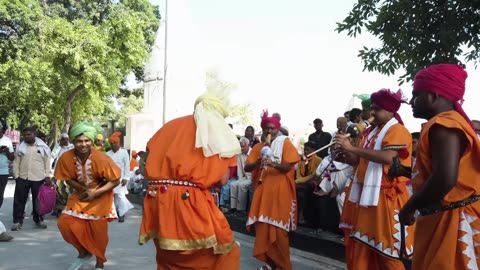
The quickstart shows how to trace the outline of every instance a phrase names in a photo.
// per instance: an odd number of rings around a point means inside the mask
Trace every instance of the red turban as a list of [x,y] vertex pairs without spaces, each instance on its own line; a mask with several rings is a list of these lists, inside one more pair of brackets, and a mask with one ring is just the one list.
[[120,136],[123,135],[119,132],[115,132],[110,136],[109,141],[111,143],[120,143]]
[[462,66],[454,64],[436,64],[438,65],[433,65],[421,70],[416,74],[413,85],[414,91],[425,91],[437,94],[449,100],[454,102],[456,111],[460,113],[473,128],[473,124],[464,111],[462,107],[464,92],[465,94],[465,82],[468,75]]
[[261,127],[263,128],[268,124],[272,124],[278,129],[281,127],[280,120],[278,117],[269,117],[268,115],[268,111],[266,110],[264,110],[263,114],[261,117]]
[[397,119],[399,123],[404,124],[400,116],[397,112],[399,109],[402,103],[406,103],[406,102],[400,89],[395,93],[387,89],[382,89],[372,94],[371,95],[371,102],[379,106],[385,110],[394,113],[395,118]]

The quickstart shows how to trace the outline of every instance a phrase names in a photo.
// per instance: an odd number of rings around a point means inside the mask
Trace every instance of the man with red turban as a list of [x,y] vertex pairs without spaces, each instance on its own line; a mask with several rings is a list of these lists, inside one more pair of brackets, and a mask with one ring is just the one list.
[[413,195],[400,212],[399,217],[402,222],[408,225],[415,223],[414,213],[417,209],[420,214],[416,219],[415,246],[412,269],[432,270],[453,269],[477,269],[480,264],[480,204],[480,143],[470,120],[461,107],[465,90],[466,71],[460,66],[451,64],[441,64],[431,66],[418,72],[413,83],[413,96],[410,102],[415,117],[429,120],[422,128],[420,139],[417,148],[416,166],[413,171]]
[[[360,140],[357,146],[353,146],[347,136],[339,134],[335,137],[338,148],[333,151],[344,157],[348,164],[355,166],[354,178],[346,198],[348,202],[344,204],[344,208],[342,212],[342,227],[348,228],[350,238],[345,241],[347,253],[347,263],[348,269],[364,270],[383,270],[404,269],[401,259],[401,236],[398,212],[409,199],[409,194],[406,188],[407,177],[398,176],[389,179],[388,170],[394,159],[399,159],[400,163],[407,167],[411,167],[412,138],[409,131],[403,126],[401,119],[397,112],[403,100],[401,91],[393,92],[387,89],[383,89],[371,94],[371,112],[374,119],[375,128]],[[406,237],[405,248],[408,256],[413,253],[413,227],[408,227],[405,232]]]
[[127,184],[130,177],[130,166],[129,155],[126,149],[122,148],[120,142],[120,136],[123,135],[119,132],[115,132],[110,136],[109,141],[111,144],[111,149],[106,154],[113,159],[113,160],[121,169],[122,173],[120,181],[120,185],[116,186],[114,190],[114,200],[115,206],[117,210],[118,216],[118,222],[123,223],[125,219],[125,214],[134,207],[128,200],[126,196],[127,190]]
[[245,171],[250,172],[260,169],[260,180],[256,186],[247,223],[248,230],[251,225],[255,225],[256,236],[253,254],[257,259],[266,263],[260,270],[277,269],[292,270],[292,265],[290,261],[288,231],[296,229],[297,215],[297,207],[295,187],[294,166],[300,159],[299,154],[287,136],[279,135],[280,121],[279,117],[269,117],[266,111],[262,117],[261,126],[267,137],[266,144],[269,148],[254,147],[245,163]]

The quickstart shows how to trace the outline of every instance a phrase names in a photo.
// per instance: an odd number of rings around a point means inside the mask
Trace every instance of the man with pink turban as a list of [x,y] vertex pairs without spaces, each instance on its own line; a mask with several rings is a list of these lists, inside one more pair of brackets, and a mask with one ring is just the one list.
[[[279,117],[269,117],[266,111],[262,117],[261,126],[266,137],[271,137],[271,142],[267,141],[264,146],[271,148],[270,155],[262,155],[263,149],[259,146],[255,146],[245,162],[245,172],[260,170],[261,180],[255,190],[247,224],[248,229],[255,224],[256,237],[253,254],[257,259],[266,263],[260,270],[278,269],[291,270],[292,266],[290,259],[288,232],[296,229],[297,211],[294,171],[294,166],[300,159],[299,154],[287,136],[279,135],[280,121]],[[254,181],[259,180],[254,176]]]
[[412,269],[432,270],[453,269],[477,269],[480,264],[480,178],[480,143],[469,119],[461,106],[465,89],[466,72],[461,66],[452,64],[440,64],[431,66],[418,72],[413,83],[413,96],[410,102],[415,117],[429,120],[422,128],[417,148],[416,164],[413,173],[413,195],[400,212],[399,217],[404,224],[410,225],[415,222],[415,210],[421,214],[416,218],[415,245]]
[[[409,131],[404,127],[401,119],[397,112],[403,102],[401,91],[393,92],[387,89],[383,89],[371,94],[371,112],[374,119],[375,128],[360,139],[357,146],[352,145],[349,139],[345,135],[339,134],[335,137],[338,148],[333,151],[344,158],[347,163],[355,167],[353,181],[346,196],[347,200],[342,211],[341,224],[350,239],[346,239],[346,257],[348,269],[363,270],[388,270],[405,269],[401,260],[401,236],[398,212],[409,199],[409,194],[406,188],[407,177],[400,176],[388,177],[388,170],[394,159],[398,159],[403,166],[411,167],[412,138]],[[413,253],[413,227],[409,227],[406,234],[405,249],[408,256]]]

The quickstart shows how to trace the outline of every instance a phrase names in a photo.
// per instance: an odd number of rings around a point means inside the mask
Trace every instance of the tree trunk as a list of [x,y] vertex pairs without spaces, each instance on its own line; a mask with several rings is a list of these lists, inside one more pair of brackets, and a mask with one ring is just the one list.
[[64,109],[64,127],[63,132],[68,133],[71,125],[72,112],[72,108],[73,102],[74,102],[76,97],[80,92],[84,90],[84,86],[82,85],[78,85],[67,97],[67,98]]

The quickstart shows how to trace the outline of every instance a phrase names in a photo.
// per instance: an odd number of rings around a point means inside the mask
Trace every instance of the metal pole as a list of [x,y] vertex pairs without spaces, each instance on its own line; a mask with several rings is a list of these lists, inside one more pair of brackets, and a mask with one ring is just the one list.
[[165,26],[164,49],[164,60],[163,81],[163,103],[162,124],[163,126],[166,122],[166,100],[167,94],[166,90],[167,82],[167,43],[168,45],[167,39],[168,23],[167,25],[168,17],[168,0],[165,0],[165,18],[164,22]]

